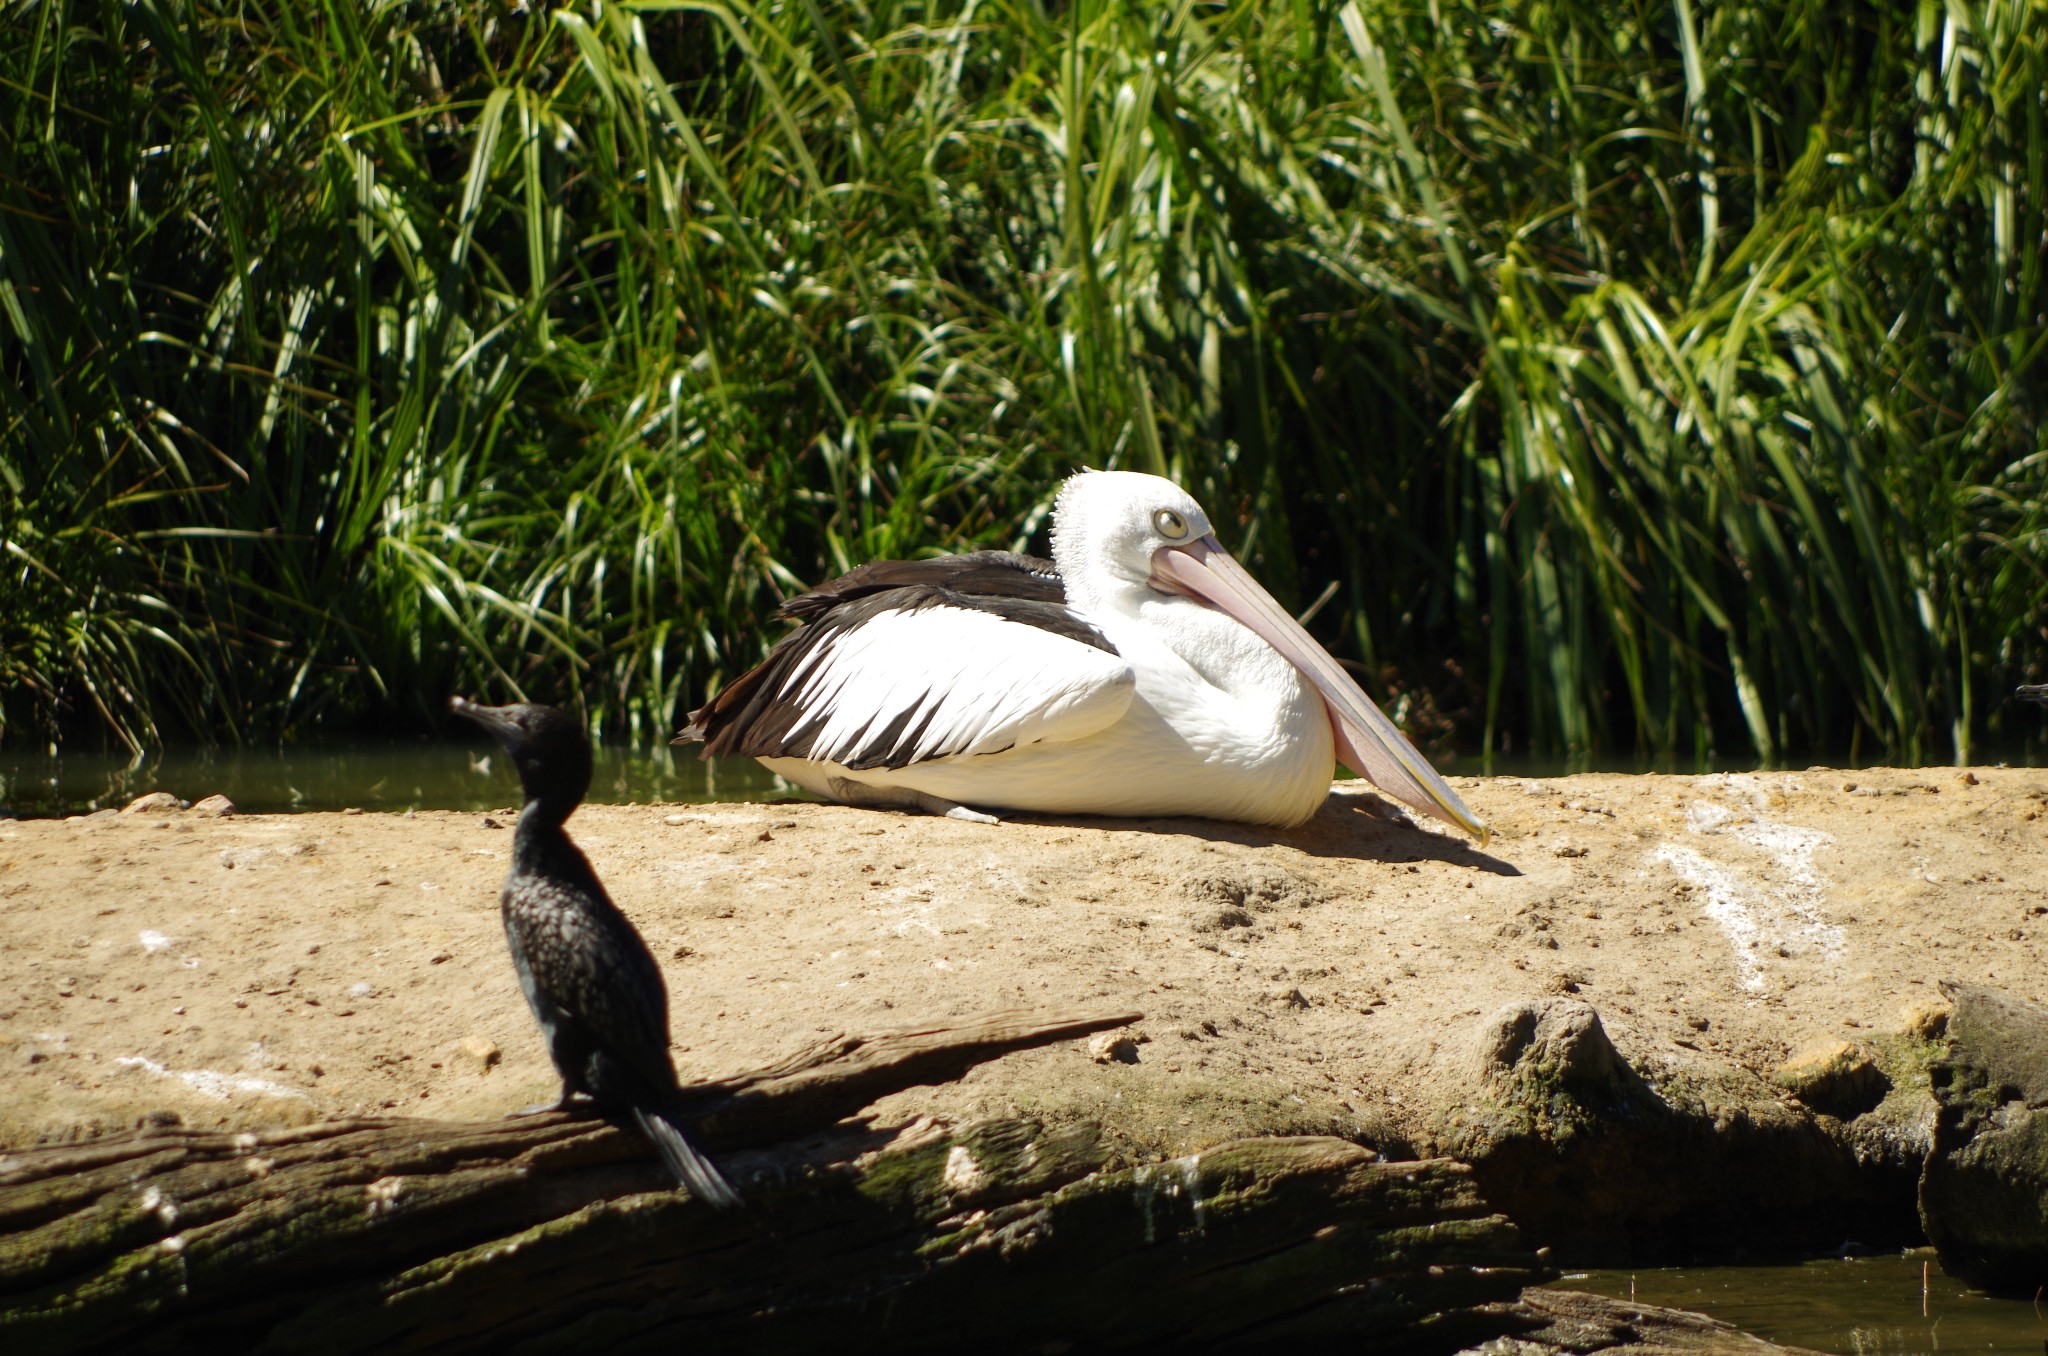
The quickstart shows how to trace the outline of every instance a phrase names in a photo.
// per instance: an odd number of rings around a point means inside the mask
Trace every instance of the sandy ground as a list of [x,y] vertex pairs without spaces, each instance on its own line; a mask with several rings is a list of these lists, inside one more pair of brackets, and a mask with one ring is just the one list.
[[[1147,1014],[1123,1060],[1080,1044],[1005,1058],[951,1087],[904,1093],[879,1109],[887,1117],[1025,1112],[1102,1118],[1141,1149],[1173,1153],[1240,1134],[1311,1129],[1428,1149],[1444,1115],[1469,1093],[1476,1035],[1501,1006],[1571,991],[1597,1006],[1625,1057],[1765,1073],[1805,1043],[1902,1028],[1948,977],[2048,999],[2048,770],[1827,770],[1784,774],[1457,780],[1460,793],[1496,830],[1486,850],[1408,823],[1347,783],[1308,826],[1281,833],[1195,820],[1015,820],[996,827],[812,804],[584,807],[569,826],[666,970],[678,1066],[687,1080],[761,1065],[828,1032],[878,1030],[1011,1006],[1084,1004]],[[0,1145],[95,1135],[168,1112],[195,1126],[247,1127],[366,1112],[481,1118],[552,1098],[556,1085],[507,961],[495,903],[512,836],[512,812],[204,817],[194,810],[112,812],[66,821],[0,822]]]

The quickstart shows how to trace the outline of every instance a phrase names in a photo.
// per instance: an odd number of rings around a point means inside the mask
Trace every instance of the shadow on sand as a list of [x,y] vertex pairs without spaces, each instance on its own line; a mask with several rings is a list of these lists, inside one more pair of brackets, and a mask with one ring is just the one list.
[[1392,864],[1432,861],[1503,876],[1521,876],[1518,866],[1482,850],[1465,838],[1421,826],[1396,805],[1373,792],[1365,783],[1340,782],[1314,817],[1304,824],[1288,829],[1195,817],[1115,818],[1092,816],[1004,815],[1005,820],[1025,824],[1177,835],[1255,847],[1281,845],[1320,857],[1374,860]]

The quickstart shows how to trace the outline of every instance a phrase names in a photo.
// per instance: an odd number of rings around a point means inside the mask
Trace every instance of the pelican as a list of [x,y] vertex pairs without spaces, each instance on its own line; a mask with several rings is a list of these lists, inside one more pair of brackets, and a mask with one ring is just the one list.
[[1203,508],[1170,480],[1131,472],[1083,472],[1063,482],[1054,505],[1052,561],[1004,552],[867,564],[783,605],[801,627],[694,713],[676,742],[704,741],[703,756],[744,755],[819,796],[849,804],[894,806],[994,823],[993,811],[1130,816],[1188,815],[1289,827],[1311,818],[1328,794],[1338,760],[1396,800],[1484,840],[1488,830],[1340,666],[1221,545]]

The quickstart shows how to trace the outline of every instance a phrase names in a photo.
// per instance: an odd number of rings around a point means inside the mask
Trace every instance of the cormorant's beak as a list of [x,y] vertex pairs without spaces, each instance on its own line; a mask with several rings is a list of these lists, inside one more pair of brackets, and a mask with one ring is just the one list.
[[503,738],[507,734],[513,732],[515,728],[507,716],[504,708],[484,706],[459,695],[450,697],[449,709],[452,713],[481,725],[495,737]]
[[1421,812],[1453,824],[1484,844],[1491,833],[1397,728],[1336,662],[1210,534],[1188,543],[1156,551],[1152,559],[1153,581],[1213,606],[1250,628],[1297,668],[1321,695],[1330,718],[1338,760],[1387,794]]

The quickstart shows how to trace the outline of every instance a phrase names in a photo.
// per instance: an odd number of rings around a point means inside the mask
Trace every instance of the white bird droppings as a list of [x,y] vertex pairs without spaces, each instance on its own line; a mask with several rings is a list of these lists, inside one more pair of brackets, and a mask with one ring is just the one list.
[[1716,776],[1696,784],[1733,792],[1752,803],[1746,811],[1716,800],[1698,799],[1686,808],[1687,832],[1717,841],[1713,854],[1678,844],[1662,844],[1649,855],[1706,895],[1701,910],[1723,931],[1735,956],[1737,985],[1752,994],[1764,991],[1766,967],[1772,959],[1816,954],[1829,965],[1841,960],[1845,934],[1822,914],[1826,885],[1814,863],[1815,851],[1834,842],[1833,836],[1816,829],[1777,822],[1766,817],[1767,799],[1762,789],[1751,782]]
[[226,1100],[236,1093],[247,1093],[301,1100],[309,1100],[304,1093],[264,1079],[205,1070],[172,1070],[158,1062],[139,1056],[117,1057],[115,1064],[122,1067],[141,1069],[153,1075],[179,1081],[200,1095],[215,1100]]
[[985,1177],[969,1150],[963,1145],[955,1144],[949,1150],[942,1174],[942,1183],[948,1190],[957,1194],[969,1192],[980,1186]]

